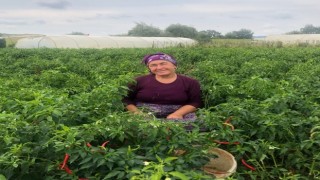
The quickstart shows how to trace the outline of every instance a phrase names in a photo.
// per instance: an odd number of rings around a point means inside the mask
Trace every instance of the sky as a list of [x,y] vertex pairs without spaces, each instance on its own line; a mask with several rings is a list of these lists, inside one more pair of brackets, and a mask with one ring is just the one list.
[[73,32],[81,32],[87,34],[96,36],[115,35],[121,35],[126,34],[139,23],[143,23],[164,30],[169,26],[173,24],[179,24],[194,27],[197,31],[208,30],[215,30],[222,34],[243,29],[251,30],[255,36],[261,36],[277,34],[283,34],[295,30],[299,30],[309,24],[317,27],[320,26],[320,0],[9,0],[0,0],[0,33],[15,34],[29,34],[62,35],[69,34]]

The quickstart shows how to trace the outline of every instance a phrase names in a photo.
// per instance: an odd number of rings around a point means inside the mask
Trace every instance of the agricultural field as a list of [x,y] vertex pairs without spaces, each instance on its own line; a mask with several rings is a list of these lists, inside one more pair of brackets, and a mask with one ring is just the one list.
[[[134,180],[153,179],[191,179],[215,179],[212,175],[204,173],[203,167],[211,157],[207,149],[218,147],[233,154],[238,164],[236,171],[228,179],[320,179],[320,48],[314,47],[194,47],[188,48],[143,49],[23,49],[3,48],[0,52],[0,179],[16,180],[93,179],[130,179]],[[152,117],[132,115],[125,111],[121,99],[127,92],[127,84],[133,81],[134,76],[149,73],[141,63],[142,56],[159,51],[174,55],[178,61],[178,72],[198,79],[201,83],[202,95],[205,106],[197,111],[198,121],[192,124],[158,120]],[[186,131],[185,126],[193,126],[192,130]],[[198,130],[205,128],[205,133]]]

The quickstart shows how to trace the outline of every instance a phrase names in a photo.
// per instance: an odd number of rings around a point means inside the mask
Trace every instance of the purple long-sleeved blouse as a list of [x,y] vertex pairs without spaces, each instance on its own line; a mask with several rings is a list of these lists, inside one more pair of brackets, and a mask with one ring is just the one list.
[[136,78],[136,84],[129,87],[130,89],[127,96],[122,100],[126,104],[135,104],[139,102],[142,103],[148,103],[166,105],[191,105],[197,108],[202,106],[201,94],[200,85],[198,81],[192,78],[182,75],[177,75],[177,79],[174,82],[167,84],[162,83],[156,80],[155,75],[151,74],[146,75],[142,76]]

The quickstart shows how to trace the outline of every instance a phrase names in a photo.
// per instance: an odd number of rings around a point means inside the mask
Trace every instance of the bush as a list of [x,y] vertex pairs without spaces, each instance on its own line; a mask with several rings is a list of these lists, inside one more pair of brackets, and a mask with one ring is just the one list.
[[6,43],[5,39],[0,37],[0,48],[5,48],[6,47]]

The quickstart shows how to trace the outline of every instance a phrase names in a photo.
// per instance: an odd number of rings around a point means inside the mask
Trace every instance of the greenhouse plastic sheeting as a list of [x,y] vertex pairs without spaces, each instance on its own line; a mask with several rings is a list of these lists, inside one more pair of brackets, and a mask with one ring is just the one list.
[[31,37],[23,38],[18,41],[15,46],[17,48],[96,48],[100,49],[105,48],[151,48],[153,47],[158,48],[178,46],[189,46],[196,45],[197,41],[188,38],[166,37],[138,37],[116,36],[96,36],[74,35],[66,35],[64,36],[51,36]]
[[320,44],[320,34],[293,34],[291,35],[270,35],[265,38],[265,41],[272,42],[281,42],[287,44],[305,43],[314,44]]

